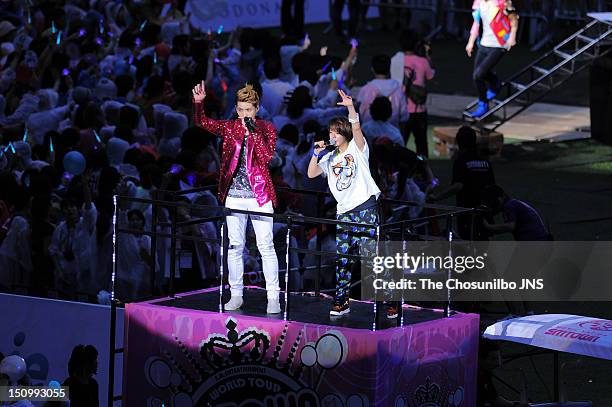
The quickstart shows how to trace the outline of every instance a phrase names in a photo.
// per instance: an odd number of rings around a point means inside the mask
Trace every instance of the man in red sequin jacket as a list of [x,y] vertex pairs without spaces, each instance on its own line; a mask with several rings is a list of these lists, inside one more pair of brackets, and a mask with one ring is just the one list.
[[[203,81],[193,88],[194,118],[195,124],[223,138],[223,143],[218,193],[220,201],[225,203],[226,208],[269,213],[273,213],[273,207],[277,204],[275,191],[269,172],[268,165],[274,155],[276,144],[276,131],[272,123],[255,118],[259,105],[259,98],[252,86],[248,85],[237,92],[236,112],[239,118],[231,120],[216,120],[205,116],[203,102],[206,95]],[[237,310],[242,306],[244,265],[243,260],[248,214],[233,213],[226,218],[229,239],[228,264],[231,299],[225,306],[225,310]],[[271,217],[250,215],[256,236],[257,246],[262,258],[268,300],[267,313],[280,313],[278,267],[278,261],[273,243],[273,221]]]

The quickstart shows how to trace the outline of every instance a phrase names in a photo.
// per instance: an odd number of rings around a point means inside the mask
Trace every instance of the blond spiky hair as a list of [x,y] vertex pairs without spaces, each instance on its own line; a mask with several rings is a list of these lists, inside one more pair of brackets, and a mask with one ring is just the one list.
[[252,85],[248,84],[237,92],[237,102],[244,102],[251,103],[258,108],[260,100],[259,96]]

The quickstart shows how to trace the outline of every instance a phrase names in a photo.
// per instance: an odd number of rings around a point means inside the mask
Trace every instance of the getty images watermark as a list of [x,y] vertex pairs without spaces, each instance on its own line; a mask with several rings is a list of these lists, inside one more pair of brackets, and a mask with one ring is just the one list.
[[362,298],[374,300],[443,301],[450,295],[454,301],[611,301],[612,292],[600,288],[612,285],[611,273],[606,272],[612,258],[612,242],[452,242],[437,241],[433,242],[383,242],[379,248],[379,255],[362,262]]

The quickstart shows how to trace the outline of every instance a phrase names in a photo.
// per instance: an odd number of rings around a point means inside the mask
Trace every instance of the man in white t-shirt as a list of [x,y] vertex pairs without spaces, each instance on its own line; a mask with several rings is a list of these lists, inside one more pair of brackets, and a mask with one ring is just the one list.
[[[343,100],[337,104],[348,107],[349,118],[340,117],[332,119],[329,124],[330,143],[337,146],[331,154],[326,154],[323,140],[316,143],[308,168],[308,176],[312,178],[324,174],[327,178],[329,187],[337,203],[337,221],[359,223],[365,225],[361,227],[338,224],[336,232],[337,253],[340,254],[336,269],[336,291],[330,315],[337,316],[350,312],[349,303],[349,296],[353,259],[342,257],[357,248],[360,255],[367,258],[376,255],[376,226],[379,222],[377,200],[381,192],[371,176],[369,165],[369,149],[360,127],[359,116],[356,112],[351,97],[346,95],[342,90],[337,90]],[[387,306],[387,317],[394,318],[398,315],[397,307]]]

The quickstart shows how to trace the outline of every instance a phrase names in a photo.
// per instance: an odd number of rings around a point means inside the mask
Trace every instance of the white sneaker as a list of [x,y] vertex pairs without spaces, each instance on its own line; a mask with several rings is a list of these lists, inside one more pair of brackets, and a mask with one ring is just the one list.
[[280,302],[278,298],[274,298],[276,299],[268,299],[267,308],[267,313],[270,314],[277,314],[281,312]]
[[243,297],[241,296],[231,296],[230,300],[226,303],[224,307],[226,311],[232,311],[237,310],[242,306],[243,302]]

